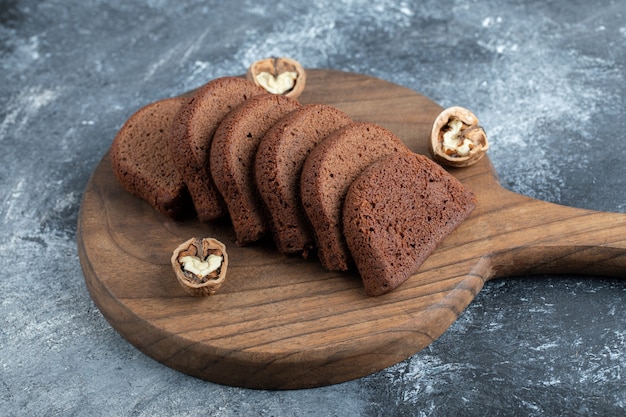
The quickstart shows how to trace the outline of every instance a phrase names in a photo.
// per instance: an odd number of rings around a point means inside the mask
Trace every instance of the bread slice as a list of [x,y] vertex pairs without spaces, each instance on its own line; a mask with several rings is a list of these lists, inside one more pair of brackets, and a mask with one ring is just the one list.
[[160,213],[175,219],[180,219],[193,212],[192,205],[185,183],[175,167],[170,152],[168,144],[168,138],[172,122],[182,105],[182,98],[170,98],[161,100],[147,105],[138,110],[126,121],[117,134],[112,143],[110,150],[111,165],[114,175],[123,188],[132,194],[144,200]]
[[304,209],[312,226],[318,248],[318,256],[323,266],[329,270],[348,270],[351,264],[351,257],[343,237],[342,216],[342,205],[349,186],[365,168],[385,155],[400,151],[409,151],[399,138],[390,131],[376,124],[361,122],[349,125],[337,131],[313,149],[305,162],[301,176],[301,197]]
[[343,211],[343,228],[348,246],[362,279],[367,294],[373,296],[384,294],[395,289],[411,276],[434,250],[438,244],[464,221],[474,209],[476,202],[474,194],[454,177],[437,164],[421,155],[403,152],[385,157],[364,170],[351,185],[345,199]]
[[304,162],[312,149],[336,130],[352,122],[351,118],[343,112],[334,107],[321,104],[308,104],[294,111],[279,121],[268,131],[260,142],[255,161],[255,177],[258,190],[266,206],[271,229],[278,251],[284,254],[302,253],[305,258],[314,245],[314,237],[302,205],[300,195],[300,177]]
[[217,188],[223,197],[229,213],[235,233],[237,244],[243,246],[259,240],[269,229],[262,202],[258,193],[254,177],[254,168],[255,156],[260,142],[267,130],[281,118],[301,105],[295,100],[281,95],[263,95],[249,99],[230,112],[219,125],[214,136],[210,153],[210,164],[211,174]]
[[217,219],[228,213],[221,196],[216,188],[210,175],[209,160],[210,149],[214,133],[222,119],[232,110],[241,103],[257,95],[269,95],[264,89],[245,79],[236,77],[221,77],[213,80],[201,87],[184,103],[176,117],[171,131],[170,148],[174,162],[180,174],[183,178],[191,195],[198,218],[202,223]]

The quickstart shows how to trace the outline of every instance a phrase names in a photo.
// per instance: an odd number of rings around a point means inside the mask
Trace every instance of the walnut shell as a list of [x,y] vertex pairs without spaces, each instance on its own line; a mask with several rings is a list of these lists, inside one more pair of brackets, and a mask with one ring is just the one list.
[[[442,165],[454,167],[466,167],[474,164],[482,159],[489,147],[487,137],[476,116],[468,110],[462,107],[456,106],[445,109],[438,115],[433,124],[429,144],[429,150],[434,160]],[[443,135],[450,132],[457,135],[454,140],[457,145],[448,147]],[[461,125],[457,124],[458,130],[452,132],[455,121],[460,121]],[[465,143],[464,147],[461,143]]]
[[305,87],[306,81],[306,74],[304,69],[300,63],[294,59],[283,57],[277,58],[268,58],[257,61],[251,64],[247,71],[246,78],[270,92],[267,84],[263,82],[259,76],[262,74],[267,75],[275,81],[282,73],[295,73],[296,75],[293,86],[283,91],[272,93],[277,94],[281,94],[295,99],[301,95]]
[[[214,294],[221,286],[225,279],[227,270],[228,258],[225,245],[221,242],[212,238],[204,238],[201,240],[197,238],[191,238],[177,247],[174,251],[171,259],[171,263],[178,281],[185,291],[190,294],[196,296],[208,296]],[[199,258],[199,261],[206,261],[211,254],[222,257],[221,263],[217,269],[209,274],[200,276],[186,269],[181,259],[186,256]]]

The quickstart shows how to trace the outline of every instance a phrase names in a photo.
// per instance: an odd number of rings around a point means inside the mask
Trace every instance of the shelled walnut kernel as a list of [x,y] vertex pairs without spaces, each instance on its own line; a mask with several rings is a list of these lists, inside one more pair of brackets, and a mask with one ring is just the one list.
[[479,124],[477,117],[471,112],[463,107],[455,106],[446,109],[439,114],[433,124],[429,145],[429,150],[434,160],[443,165],[454,167],[466,167],[475,164],[484,156],[489,147],[485,131]]
[[290,58],[280,57],[278,58],[268,58],[257,61],[250,65],[247,72],[246,77],[272,94],[281,94],[292,98],[296,98],[301,94],[304,89],[306,81],[306,74],[301,64],[297,61]]
[[191,238],[179,246],[175,249],[171,258],[171,262],[176,276],[180,284],[187,293],[196,296],[208,296],[214,294],[221,286],[226,276],[228,261],[228,257],[225,245],[216,239],[210,238],[204,238],[201,240],[197,238]]

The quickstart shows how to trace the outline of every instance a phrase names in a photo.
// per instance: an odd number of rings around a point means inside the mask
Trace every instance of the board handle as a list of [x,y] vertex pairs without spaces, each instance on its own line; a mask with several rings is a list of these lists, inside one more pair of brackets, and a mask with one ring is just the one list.
[[592,275],[626,278],[626,213],[603,212],[569,207],[525,197],[504,189],[495,196],[500,202],[499,208],[482,219],[489,219],[486,231],[489,235],[486,240],[491,247],[487,250],[490,267],[487,279],[528,275],[559,274]]

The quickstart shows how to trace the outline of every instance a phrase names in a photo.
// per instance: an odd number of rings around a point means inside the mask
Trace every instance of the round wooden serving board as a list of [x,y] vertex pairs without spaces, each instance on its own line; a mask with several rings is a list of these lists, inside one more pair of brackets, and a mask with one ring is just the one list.
[[[200,378],[229,385],[268,389],[291,389],[328,385],[364,376],[408,358],[438,338],[475,297],[487,279],[525,274],[572,273],[626,277],[626,214],[597,212],[554,205],[515,194],[501,187],[488,157],[469,168],[449,171],[477,194],[478,206],[469,218],[443,242],[415,274],[393,293],[378,297],[365,296],[358,273],[325,272],[313,254],[308,260],[280,255],[269,238],[252,247],[238,247],[228,220],[205,225],[193,220],[175,223],[120,188],[111,171],[109,156],[104,156],[85,189],[78,222],[78,251],[90,295],[112,326],[133,345],[162,364]],[[442,108],[427,98],[407,88],[364,75],[325,70],[308,70],[307,86],[299,101],[303,103],[327,103],[344,111],[357,120],[377,123],[395,132],[413,151],[427,155],[427,140],[433,120]],[[227,245],[230,260],[226,282],[215,295],[204,298],[191,297],[179,286],[169,262],[173,249],[192,236],[217,238]]]

